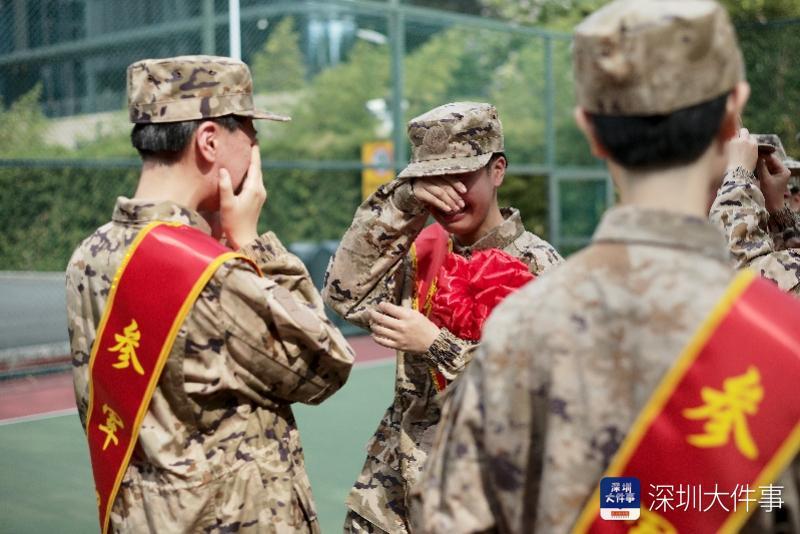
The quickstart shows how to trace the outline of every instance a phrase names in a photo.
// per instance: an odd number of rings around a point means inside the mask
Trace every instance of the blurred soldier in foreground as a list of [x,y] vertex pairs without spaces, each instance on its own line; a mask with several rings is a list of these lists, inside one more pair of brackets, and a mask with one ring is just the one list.
[[[89,442],[102,532],[319,532],[318,524],[291,402],[319,403],[340,388],[349,374],[354,354],[338,330],[324,316],[322,301],[302,263],[270,232],[258,236],[256,226],[266,197],[253,119],[289,120],[253,108],[251,75],[245,63],[221,57],[189,56],[136,62],[128,68],[128,94],[133,144],[144,161],[134,198],[118,198],[111,221],[89,236],[74,252],[66,273],[67,304],[77,406]],[[216,214],[230,249],[219,243],[199,211]]]
[[[766,278],[773,281],[784,291],[800,296],[800,217],[791,207],[792,197],[786,198],[787,186],[791,175],[800,176],[800,163],[787,156],[777,135],[751,135],[743,128],[731,145],[731,157],[729,167],[710,212],[710,219],[727,237],[728,245],[738,268],[750,267]],[[774,151],[768,154],[758,151],[763,146],[774,146]]]
[[[393,182],[382,186],[360,206],[329,267],[323,294],[326,302],[347,320],[370,329],[376,342],[397,350],[395,397],[367,448],[367,460],[347,500],[346,532],[407,532],[407,492],[419,476],[440,417],[442,391],[468,365],[488,312],[506,295],[563,260],[547,242],[525,230],[518,210],[498,208],[497,193],[507,171],[502,126],[493,105],[461,101],[441,106],[409,121],[408,132],[412,147],[412,161]],[[438,222],[423,229],[430,215]]]
[[[476,355],[451,392],[423,476],[413,492],[412,525],[422,532],[442,533],[699,532],[735,531],[759,505],[752,532],[789,531],[798,526],[798,502],[795,483],[788,478],[782,490],[782,507],[773,499],[769,514],[758,487],[769,485],[797,452],[800,409],[795,390],[800,376],[800,304],[750,272],[734,274],[722,236],[707,220],[708,210],[728,161],[728,142],[737,132],[737,115],[749,96],[740,53],[727,13],[714,1],[617,0],[597,11],[576,28],[574,50],[577,99],[576,119],[595,155],[604,159],[621,194],[621,205],[605,213],[591,244],[556,270],[506,299],[489,319]],[[633,477],[642,484],[638,493],[619,482],[601,495],[601,477]],[[621,507],[628,495],[642,500],[635,512]],[[638,522],[605,523],[605,517],[634,519]]]

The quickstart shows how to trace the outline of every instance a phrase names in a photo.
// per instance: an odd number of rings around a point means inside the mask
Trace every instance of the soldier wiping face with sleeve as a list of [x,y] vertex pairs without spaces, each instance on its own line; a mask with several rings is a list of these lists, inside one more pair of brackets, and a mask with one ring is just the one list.
[[[319,528],[291,403],[318,404],[338,390],[347,378],[355,355],[341,334],[325,317],[322,301],[301,261],[286,250],[272,231],[258,236],[257,223],[266,195],[253,119],[289,120],[253,107],[251,74],[244,62],[206,55],[137,61],[128,68],[128,93],[133,145],[142,156],[142,172],[133,198],[118,197],[111,220],[86,238],[74,252],[66,271],[67,306],[75,390],[79,414],[89,442],[102,532],[319,532]],[[230,248],[211,237],[212,229],[199,212],[214,214]]]
[[[622,201],[604,215],[590,244],[551,273],[507,298],[489,318],[476,354],[450,394],[422,477],[412,494],[412,526],[425,533],[714,532],[735,532],[746,523],[746,532],[798,532],[800,503],[793,478],[776,479],[797,452],[800,409],[795,388],[800,375],[800,305],[752,273],[734,273],[722,235],[707,219],[709,207],[727,165],[729,140],[737,134],[737,116],[750,95],[734,30],[724,9],[712,0],[617,0],[596,11],[575,29],[574,68],[578,106],[574,114],[595,155],[605,159]],[[614,476],[617,486],[603,492],[600,480]],[[765,509],[761,488],[776,483]],[[715,488],[723,507],[706,495]]]
[[[710,212],[710,219],[726,236],[729,248],[738,268],[748,267],[774,282],[783,290],[800,297],[800,216],[791,208],[792,198],[787,206],[785,199],[789,177],[800,177],[800,162],[788,157],[778,135],[753,136],[745,129],[741,129],[738,136],[731,144],[731,156],[726,173]],[[774,152],[767,154],[759,154],[758,146],[773,146]]]
[[[494,107],[486,103],[458,102],[438,107],[409,121],[408,132],[412,148],[412,161],[395,180],[381,187],[360,206],[328,269],[323,296],[326,302],[347,320],[371,329],[375,341],[398,351],[394,399],[367,448],[367,460],[347,500],[349,511],[345,526],[347,532],[407,532],[407,492],[419,476],[439,418],[442,393],[468,364],[487,313],[505,295],[563,260],[547,242],[525,230],[518,210],[498,208],[497,193],[506,171],[502,126]],[[430,215],[437,222],[424,228]]]

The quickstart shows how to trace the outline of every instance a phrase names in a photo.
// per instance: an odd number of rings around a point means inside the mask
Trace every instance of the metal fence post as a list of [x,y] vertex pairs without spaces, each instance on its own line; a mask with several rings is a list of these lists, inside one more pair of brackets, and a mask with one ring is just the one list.
[[392,99],[392,111],[394,158],[395,166],[398,170],[405,162],[406,156],[403,101],[404,97],[404,72],[405,40],[405,20],[399,0],[391,0],[391,12],[389,22],[390,45],[391,55]]
[[556,164],[556,141],[554,116],[555,100],[555,88],[553,72],[553,47],[552,36],[546,34],[544,38],[545,64],[545,94],[546,150],[546,166],[548,170],[548,194],[549,208],[548,212],[549,224],[549,242],[558,249],[560,247],[561,235],[560,227],[561,215],[559,189],[560,185],[555,172]]
[[241,22],[239,4],[239,0],[229,0],[229,57],[239,60],[241,59]]

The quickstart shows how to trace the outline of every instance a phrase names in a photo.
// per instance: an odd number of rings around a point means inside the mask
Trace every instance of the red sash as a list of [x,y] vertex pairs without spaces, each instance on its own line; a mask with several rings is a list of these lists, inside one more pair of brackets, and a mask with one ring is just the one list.
[[[576,525],[575,533],[674,532],[737,532],[762,498],[762,491],[776,479],[800,450],[800,403],[797,396],[800,373],[800,302],[779,291],[774,285],[747,271],[739,274],[648,401],[603,477],[637,477],[641,484],[641,518],[635,522],[602,520],[599,516],[600,496],[599,490],[590,498]],[[677,506],[679,498],[686,503],[684,507]],[[694,494],[677,495],[679,491],[688,491]]]
[[[421,312],[440,328],[446,328],[462,339],[478,340],[485,320],[493,308],[509,294],[534,278],[527,265],[502,250],[492,249],[478,251],[468,260],[452,252],[452,242],[448,233],[438,224],[432,224],[423,230],[412,245],[410,252],[413,269],[414,291],[412,301],[413,308]],[[441,392],[446,388],[448,381],[436,368],[430,367],[430,373],[436,389]]]
[[[437,222],[424,228],[412,245],[410,252],[412,260],[414,285],[415,289],[412,302],[413,309],[420,311],[427,317],[430,315],[432,298],[436,290],[436,276],[452,249],[452,243],[446,230]],[[438,391],[443,391],[447,385],[447,379],[439,372],[431,367],[430,371],[434,384]]]
[[116,273],[97,332],[90,359],[89,403],[86,428],[96,489],[101,532],[107,533],[111,509],[137,440],[140,426],[178,331],[200,292],[221,264],[233,258],[240,258],[253,263],[244,256],[231,251],[199,230],[176,223],[154,222],[145,227],[136,237]]

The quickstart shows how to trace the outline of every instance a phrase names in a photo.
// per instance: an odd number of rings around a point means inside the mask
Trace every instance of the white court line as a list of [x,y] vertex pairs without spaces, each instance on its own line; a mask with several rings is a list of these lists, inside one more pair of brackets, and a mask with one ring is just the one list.
[[12,424],[30,422],[49,419],[77,414],[77,409],[74,408],[47,412],[26,416],[24,416],[0,420],[0,426],[4,426]]
[[42,280],[59,281],[63,282],[65,279],[65,273],[61,271],[0,271],[0,281],[33,280]]
[[[77,408],[70,408],[61,410],[40,413],[27,416],[23,416],[6,419],[0,419],[0,426],[44,420],[71,415],[77,414]],[[356,363],[353,369],[367,369],[384,366],[394,362],[395,358],[391,357],[384,358],[361,363]]]

